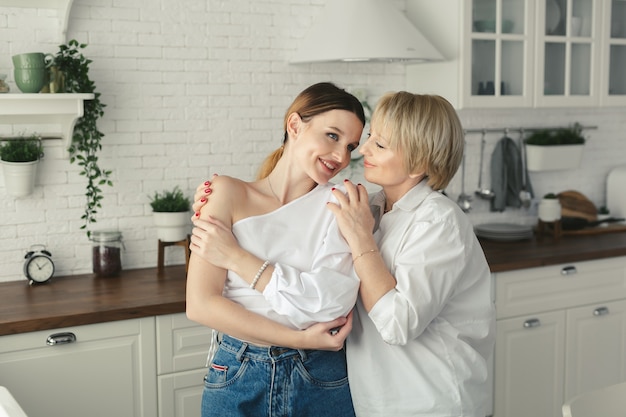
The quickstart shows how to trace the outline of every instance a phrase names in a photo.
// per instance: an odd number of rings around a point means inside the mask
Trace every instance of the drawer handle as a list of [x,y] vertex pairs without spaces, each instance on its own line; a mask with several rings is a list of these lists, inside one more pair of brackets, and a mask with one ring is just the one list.
[[74,333],[68,332],[64,332],[62,333],[56,333],[49,336],[46,341],[46,344],[51,346],[55,345],[66,344],[72,343],[76,341],[76,337]]
[[593,313],[594,316],[601,316],[609,314],[609,309],[606,307],[599,307],[594,310]]
[[535,318],[527,320],[526,320],[523,325],[524,328],[530,328],[539,327],[541,324],[539,319]]
[[561,275],[572,275],[577,273],[577,270],[575,266],[565,266],[567,267],[563,267],[561,271]]

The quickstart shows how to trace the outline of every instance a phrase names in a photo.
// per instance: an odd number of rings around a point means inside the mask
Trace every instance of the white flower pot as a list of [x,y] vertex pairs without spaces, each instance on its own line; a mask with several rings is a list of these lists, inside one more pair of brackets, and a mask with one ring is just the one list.
[[24,162],[12,162],[0,161],[2,163],[5,185],[8,195],[19,197],[27,196],[32,193],[34,188],[38,162],[38,161]]
[[190,212],[186,211],[187,212],[153,212],[154,223],[156,227],[157,235],[158,239],[164,242],[176,242],[187,239],[187,236],[190,234],[191,228]]
[[539,204],[538,209],[538,216],[541,221],[546,222],[554,222],[561,219],[561,206],[558,199],[542,199]]
[[584,144],[576,145],[542,146],[526,144],[526,153],[527,171],[563,170],[572,169],[579,167],[582,159]]

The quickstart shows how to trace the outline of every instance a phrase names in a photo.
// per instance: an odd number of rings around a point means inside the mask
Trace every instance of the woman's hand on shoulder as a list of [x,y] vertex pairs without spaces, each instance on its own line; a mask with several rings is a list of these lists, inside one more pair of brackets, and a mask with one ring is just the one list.
[[194,201],[192,207],[195,217],[198,217],[202,207],[205,206],[208,200],[208,197],[212,191],[211,187],[212,183],[219,174],[213,174],[211,179],[200,183],[197,187],[194,194]]

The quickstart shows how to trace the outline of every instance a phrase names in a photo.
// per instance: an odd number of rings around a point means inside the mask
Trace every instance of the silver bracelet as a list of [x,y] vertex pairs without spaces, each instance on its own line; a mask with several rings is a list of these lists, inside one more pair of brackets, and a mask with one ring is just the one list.
[[268,260],[266,260],[257,272],[250,286],[251,289],[255,289],[256,286],[262,274],[271,262]]

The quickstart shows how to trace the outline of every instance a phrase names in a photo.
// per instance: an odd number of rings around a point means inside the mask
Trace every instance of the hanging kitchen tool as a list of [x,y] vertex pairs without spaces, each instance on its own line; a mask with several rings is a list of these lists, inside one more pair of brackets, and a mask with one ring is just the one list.
[[485,137],[486,131],[484,130],[482,131],[481,142],[480,159],[479,168],[479,172],[478,187],[475,193],[478,197],[487,200],[492,200],[495,196],[494,192],[488,188],[483,188],[482,183],[483,162],[485,143],[486,145]]
[[458,196],[457,203],[461,208],[465,212],[469,212],[471,209],[471,205],[472,197],[465,193],[465,143],[464,148],[462,160],[461,175],[461,183],[462,181],[461,188],[462,186],[461,194]]
[[527,209],[530,207],[532,200],[532,194],[528,191],[527,186],[528,178],[528,174],[526,166],[526,155],[524,143],[524,131],[525,130],[521,129],[519,143],[520,141],[520,151],[522,171],[522,187],[519,196],[522,208]]

